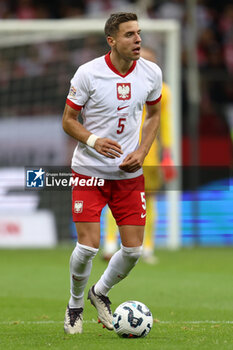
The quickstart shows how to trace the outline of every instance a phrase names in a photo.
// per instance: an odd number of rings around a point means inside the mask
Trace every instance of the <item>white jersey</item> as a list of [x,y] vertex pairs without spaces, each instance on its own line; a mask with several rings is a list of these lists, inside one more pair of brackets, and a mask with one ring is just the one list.
[[155,104],[161,99],[162,79],[162,74],[160,68],[154,63],[142,58],[134,62],[128,72],[124,75],[120,74],[112,64],[110,58],[110,52],[106,55],[93,60],[79,67],[71,81],[71,86],[66,103],[73,108],[81,111],[83,122],[83,126],[89,131],[102,138],[106,137],[118,142],[121,146],[123,153],[120,158],[111,159],[100,154],[94,149],[79,141],[73,155],[72,164],[73,170],[81,174],[91,176],[95,176],[106,179],[120,179],[133,178],[142,174],[142,170],[132,173],[128,173],[120,169],[119,166],[127,155],[137,149],[139,145],[139,136],[143,107],[144,103]]

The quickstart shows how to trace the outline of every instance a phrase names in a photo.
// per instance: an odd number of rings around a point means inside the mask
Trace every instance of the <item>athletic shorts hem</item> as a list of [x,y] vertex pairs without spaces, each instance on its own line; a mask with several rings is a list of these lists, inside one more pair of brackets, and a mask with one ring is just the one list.
[[76,223],[82,222],[93,223],[100,223],[100,220],[94,219],[87,219],[89,220],[85,219],[79,219],[81,218],[76,219],[75,214],[71,215],[73,216],[73,222]]

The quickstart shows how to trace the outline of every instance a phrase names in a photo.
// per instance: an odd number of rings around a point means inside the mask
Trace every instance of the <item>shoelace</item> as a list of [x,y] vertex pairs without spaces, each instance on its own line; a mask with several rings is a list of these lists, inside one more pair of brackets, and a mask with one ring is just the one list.
[[103,295],[96,295],[105,305],[107,308],[110,314],[111,314],[111,310],[110,307],[111,303],[108,297]]
[[70,309],[70,307],[68,312],[69,314],[70,322],[71,326],[75,326],[74,325],[77,320],[78,319],[79,319],[82,312],[83,312],[83,308]]

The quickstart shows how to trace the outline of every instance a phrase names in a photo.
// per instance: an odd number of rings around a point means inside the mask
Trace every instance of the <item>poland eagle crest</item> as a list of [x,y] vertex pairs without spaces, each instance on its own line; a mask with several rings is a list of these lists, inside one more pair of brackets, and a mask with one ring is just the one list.
[[131,83],[117,83],[117,96],[118,100],[129,100],[131,97]]
[[83,209],[83,201],[75,201],[74,206],[74,212],[77,213],[82,213]]

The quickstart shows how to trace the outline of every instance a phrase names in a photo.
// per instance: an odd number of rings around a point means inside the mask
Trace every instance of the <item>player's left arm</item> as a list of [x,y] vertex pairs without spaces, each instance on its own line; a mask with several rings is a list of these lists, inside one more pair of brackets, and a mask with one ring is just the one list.
[[127,155],[120,166],[120,170],[121,169],[127,172],[135,172],[141,168],[143,164],[145,158],[148,153],[153,142],[156,136],[157,132],[159,128],[161,109],[161,102],[157,102],[156,104],[146,104],[147,111],[142,129],[142,133],[141,142],[139,148],[135,151]]

